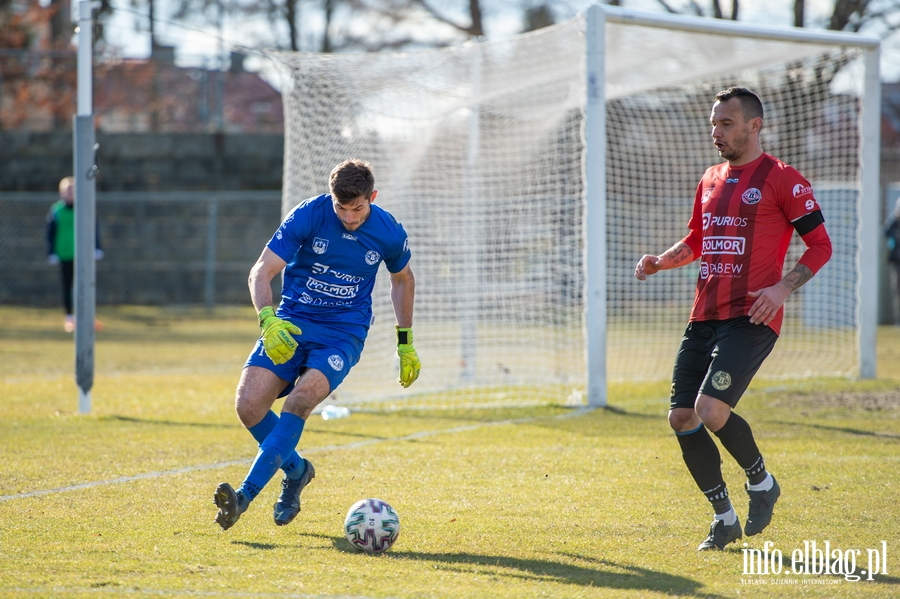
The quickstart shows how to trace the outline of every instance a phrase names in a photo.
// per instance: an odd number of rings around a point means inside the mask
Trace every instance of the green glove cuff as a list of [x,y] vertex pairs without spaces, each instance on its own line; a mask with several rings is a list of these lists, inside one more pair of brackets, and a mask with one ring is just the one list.
[[397,341],[398,347],[405,345],[412,346],[413,342],[413,332],[411,328],[402,328],[396,325],[395,327],[397,334]]
[[273,307],[269,306],[266,306],[258,312],[258,322],[261,330],[265,328],[263,323],[269,318],[275,317],[275,312]]

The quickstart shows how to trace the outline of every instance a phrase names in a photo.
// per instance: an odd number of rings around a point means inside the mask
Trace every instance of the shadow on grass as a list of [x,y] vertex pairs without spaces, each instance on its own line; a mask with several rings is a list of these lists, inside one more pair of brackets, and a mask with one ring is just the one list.
[[208,428],[237,428],[239,425],[231,423],[227,424],[223,423],[197,422],[182,422],[167,420],[163,420],[113,415],[99,417],[102,420],[108,420],[141,424],[146,424],[172,426]]
[[[558,406],[536,406],[532,407],[465,407],[444,410],[424,408],[404,408],[393,410],[382,410],[370,408],[357,408],[351,407],[351,413],[355,411],[380,416],[394,415],[413,420],[446,421],[472,424],[513,421],[518,420],[532,420],[557,418],[572,410]],[[539,415],[536,410],[542,411]]]
[[809,428],[831,432],[837,432],[859,436],[867,436],[879,438],[892,439],[900,440],[900,434],[896,433],[878,432],[845,427],[823,425],[798,422],[776,421],[768,421],[772,423],[785,426]]
[[242,545],[253,549],[262,550],[273,550],[284,546],[271,543],[247,542],[249,541],[232,540],[231,543],[235,545]]
[[330,429],[323,427],[319,427],[315,425],[308,425],[304,427],[304,432],[307,433],[313,432],[314,433],[338,437],[345,437],[357,439],[374,440],[385,440],[393,438],[385,435],[376,435],[360,433],[349,431],[342,431]]
[[609,405],[597,409],[602,412],[602,411],[613,413],[617,415],[646,419],[659,420],[662,416],[659,414],[651,414],[636,412],[631,412],[621,407]]
[[[571,555],[571,558],[594,563],[597,567],[590,567],[539,559],[528,559],[467,553],[432,553],[391,551],[378,557],[426,562],[432,563],[433,567],[468,574],[479,573],[494,577],[505,577],[520,581],[553,582],[582,586],[629,590],[643,589],[680,596],[708,599],[723,599],[722,596],[701,591],[704,584],[686,577],[634,566],[623,565],[610,561]],[[342,552],[359,553],[345,538],[331,537],[334,547]]]

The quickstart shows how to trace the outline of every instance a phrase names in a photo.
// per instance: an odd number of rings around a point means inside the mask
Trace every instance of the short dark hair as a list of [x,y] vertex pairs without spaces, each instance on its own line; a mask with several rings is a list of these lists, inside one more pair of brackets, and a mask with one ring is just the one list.
[[763,118],[764,115],[763,106],[759,96],[747,88],[738,86],[732,86],[719,92],[715,96],[716,100],[723,103],[733,98],[737,98],[741,105],[741,110],[746,121],[755,118]]
[[374,189],[374,177],[369,162],[357,159],[349,159],[340,163],[332,170],[329,180],[330,192],[337,201],[342,204],[348,203],[361,196],[369,199]]

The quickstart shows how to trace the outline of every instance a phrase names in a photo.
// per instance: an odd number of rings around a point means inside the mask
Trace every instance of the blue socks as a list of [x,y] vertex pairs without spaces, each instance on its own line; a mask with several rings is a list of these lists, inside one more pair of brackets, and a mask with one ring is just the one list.
[[[260,422],[252,427],[249,427],[248,430],[260,446],[268,436],[275,428],[279,421],[278,417],[271,409]],[[305,461],[300,457],[296,451],[292,451],[290,455],[283,459],[281,467],[289,478],[296,479],[301,477],[305,471]]]
[[[254,499],[280,468],[284,467],[286,458],[293,456],[305,467],[305,460],[300,460],[295,450],[306,422],[301,418],[288,412],[283,412],[280,418],[270,412],[274,420],[267,415],[260,424],[269,421],[266,426],[274,422],[274,426],[269,433],[260,443],[260,448],[252,466],[239,491],[250,500]],[[258,424],[252,428],[257,432],[251,431],[254,436],[261,430]],[[302,470],[297,476],[303,475]],[[300,469],[295,465],[294,470]]]

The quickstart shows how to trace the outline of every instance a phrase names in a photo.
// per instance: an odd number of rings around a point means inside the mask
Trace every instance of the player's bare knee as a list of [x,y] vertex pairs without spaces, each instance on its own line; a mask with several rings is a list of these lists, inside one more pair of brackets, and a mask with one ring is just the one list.
[[694,410],[686,408],[676,408],[669,411],[668,420],[670,427],[676,432],[682,432],[696,428],[700,424],[700,420]]
[[331,392],[330,384],[326,376],[316,369],[307,369],[305,373],[296,381],[295,386],[285,399],[283,410],[296,415],[307,420],[314,408],[320,404]]
[[731,406],[722,400],[706,395],[699,395],[695,406],[696,412],[702,422],[712,431],[717,431],[723,426],[730,416],[731,410]]
[[309,418],[313,411],[325,398],[315,394],[311,394],[308,389],[303,389],[295,388],[285,399],[283,410],[299,416],[305,420]]
[[235,399],[235,410],[241,422],[244,426],[249,428],[260,422],[268,411],[268,407],[262,405],[258,402],[245,395],[238,392]]

